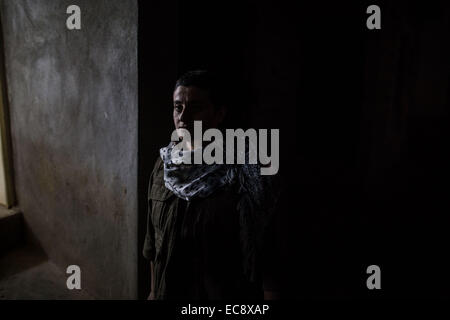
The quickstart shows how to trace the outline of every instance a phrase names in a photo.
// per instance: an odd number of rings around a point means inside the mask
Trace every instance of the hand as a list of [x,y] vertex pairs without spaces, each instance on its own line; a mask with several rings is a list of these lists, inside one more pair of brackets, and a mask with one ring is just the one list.
[[264,290],[264,300],[277,300],[281,299],[281,295],[280,292],[274,291],[270,291]]

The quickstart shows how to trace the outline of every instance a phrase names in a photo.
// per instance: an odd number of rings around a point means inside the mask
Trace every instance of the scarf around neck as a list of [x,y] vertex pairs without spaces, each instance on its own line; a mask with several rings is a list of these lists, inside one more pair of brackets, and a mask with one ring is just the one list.
[[202,149],[190,151],[183,151],[175,154],[171,153],[176,143],[171,142],[168,146],[160,149],[160,156],[164,164],[164,185],[178,197],[187,201],[199,198],[205,198],[220,189],[229,185],[237,185],[240,198],[237,207],[239,213],[240,235],[244,260],[244,271],[251,282],[260,280],[260,269],[257,262],[258,255],[262,247],[263,234],[274,210],[279,194],[279,189],[274,187],[273,180],[268,176],[260,176],[260,166],[256,164],[230,165],[226,164],[187,164],[181,163],[190,152],[191,160],[194,159],[195,152],[202,152]]
[[193,160],[195,153],[202,152],[202,149],[190,151],[180,151],[179,153],[171,154],[175,143],[170,143],[169,146],[160,149],[160,155],[164,165],[164,176],[165,186],[177,196],[182,199],[189,201],[195,198],[206,198],[214,192],[219,189],[234,182],[235,178],[235,171],[232,166],[221,164],[213,164],[209,165],[203,164],[184,164],[183,160],[190,156]]

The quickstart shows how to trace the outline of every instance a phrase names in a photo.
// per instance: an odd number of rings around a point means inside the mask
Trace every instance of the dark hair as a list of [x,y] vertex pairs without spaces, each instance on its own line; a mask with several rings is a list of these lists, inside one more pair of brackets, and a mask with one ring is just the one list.
[[194,70],[184,73],[176,82],[175,89],[180,86],[193,86],[205,90],[208,94],[211,101],[216,107],[220,106],[226,108],[226,113],[225,118],[221,126],[225,128],[248,128],[248,108],[249,100],[247,95],[248,87],[241,84],[239,77],[237,77],[237,73],[232,70],[228,70],[225,72],[214,72],[206,70]]
[[185,73],[177,80],[175,85],[175,89],[180,86],[194,86],[203,90],[207,92],[212,103],[216,106],[226,106],[226,95],[222,92],[223,88],[221,79],[215,74],[209,71],[205,70],[193,70]]

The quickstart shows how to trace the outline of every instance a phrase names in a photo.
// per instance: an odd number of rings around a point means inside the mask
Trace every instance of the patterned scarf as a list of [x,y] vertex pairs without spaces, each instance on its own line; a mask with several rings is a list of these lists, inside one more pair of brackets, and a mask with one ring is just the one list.
[[173,156],[172,151],[175,143],[171,143],[169,146],[160,149],[160,156],[164,163],[164,176],[165,186],[180,198],[190,202],[195,197],[203,198],[207,197],[215,191],[226,185],[234,183],[235,173],[232,166],[217,164],[208,165],[190,164],[184,164],[183,160],[190,156],[192,161],[196,152],[202,152],[201,148],[196,151],[181,151]]
[[244,270],[248,278],[252,281],[260,281],[261,272],[257,262],[262,245],[263,235],[275,207],[279,194],[279,188],[274,188],[274,182],[271,176],[260,176],[260,166],[256,164],[233,165],[221,164],[202,165],[190,164],[183,164],[182,160],[189,154],[193,160],[195,152],[202,152],[202,150],[194,151],[184,151],[172,156],[172,151],[175,143],[171,142],[168,146],[160,149],[160,155],[164,165],[164,176],[165,186],[180,198],[189,201],[195,198],[203,198],[207,197],[217,190],[227,185],[238,184],[238,191],[240,198],[237,207],[239,214],[241,241],[244,259]]

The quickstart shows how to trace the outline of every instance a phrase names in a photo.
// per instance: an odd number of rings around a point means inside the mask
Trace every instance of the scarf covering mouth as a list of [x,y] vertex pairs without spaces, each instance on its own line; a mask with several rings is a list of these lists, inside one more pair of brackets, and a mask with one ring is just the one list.
[[175,143],[171,142],[168,146],[160,149],[160,156],[164,164],[164,175],[165,187],[172,191],[176,196],[187,201],[199,198],[205,198],[220,189],[229,185],[237,184],[240,197],[237,206],[239,214],[240,233],[244,262],[244,272],[251,281],[261,281],[261,271],[257,262],[262,246],[263,235],[274,211],[281,189],[277,188],[271,176],[261,176],[259,164],[242,164],[238,165],[220,164],[183,164],[189,153],[193,162],[195,152],[202,152],[202,148],[191,151],[182,151],[172,154]]

